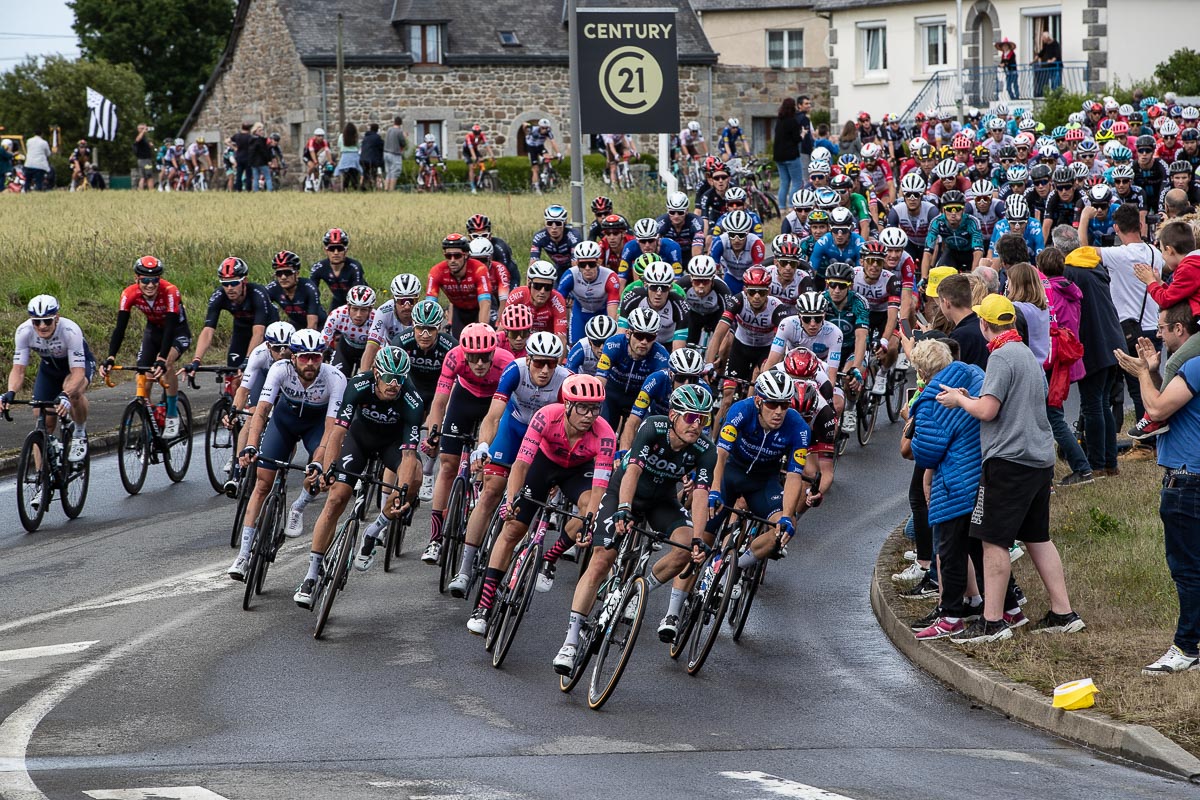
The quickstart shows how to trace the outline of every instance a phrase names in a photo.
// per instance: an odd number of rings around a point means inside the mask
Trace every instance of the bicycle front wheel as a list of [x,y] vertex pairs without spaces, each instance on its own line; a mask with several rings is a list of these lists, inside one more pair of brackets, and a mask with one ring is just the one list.
[[48,443],[47,436],[43,431],[32,431],[26,436],[18,461],[17,478],[18,511],[23,526],[27,532],[33,532],[40,526],[51,498]]
[[712,649],[727,611],[733,587],[739,577],[736,562],[738,555],[736,548],[731,546],[724,551],[722,571],[714,579],[702,597],[695,629],[689,650],[688,672],[691,676],[698,674]]
[[180,418],[180,432],[178,437],[165,444],[165,455],[164,464],[167,474],[171,481],[177,483],[183,480],[190,464],[193,443],[191,434],[193,421],[190,403],[185,393],[180,391],[177,398],[178,411]]
[[320,639],[327,622],[337,594],[344,586],[358,533],[360,522],[353,516],[344,522],[330,550],[333,556],[333,562],[329,564],[329,554],[327,553],[323,587],[318,606],[318,616],[313,635],[315,639]]
[[515,634],[532,599],[537,573],[541,560],[539,548],[531,545],[523,561],[510,594],[502,617],[492,624],[499,623],[500,629],[498,640],[494,649],[492,663],[494,668],[500,668],[515,638]]
[[[90,449],[81,462],[64,461],[61,466],[60,479],[60,501],[65,514],[70,519],[76,519],[82,512],[87,496],[90,479]],[[64,438],[63,442],[64,448],[69,448],[70,442]]]
[[205,450],[207,475],[214,492],[220,493],[224,492],[225,469],[236,446],[231,437],[231,431],[224,426],[222,420],[231,409],[231,401],[223,395],[211,407],[205,428]]
[[451,581],[456,577],[461,556],[466,514],[467,514],[466,499],[467,488],[465,479],[460,476],[455,478],[446,509],[444,520],[440,559],[439,592],[445,594]]
[[857,423],[857,436],[860,446],[866,447],[872,436],[878,414],[879,403],[877,398],[868,394],[864,391],[860,399],[860,405]]
[[129,495],[137,495],[144,483],[148,469],[152,435],[148,413],[142,404],[135,400],[128,405],[124,412],[118,434],[119,472],[123,487]]
[[907,372],[896,369],[889,370],[886,400],[886,408],[889,421],[895,423],[900,417],[900,411],[904,404],[907,384]]
[[743,592],[735,614],[731,613],[730,624],[732,628],[732,637],[735,642],[739,641],[745,627],[753,601],[764,576],[765,568],[765,562],[761,561],[752,568],[752,574],[743,580]]
[[644,578],[637,576],[626,587],[600,644],[589,687],[588,706],[594,710],[600,709],[612,695],[634,649],[644,615],[648,589]]

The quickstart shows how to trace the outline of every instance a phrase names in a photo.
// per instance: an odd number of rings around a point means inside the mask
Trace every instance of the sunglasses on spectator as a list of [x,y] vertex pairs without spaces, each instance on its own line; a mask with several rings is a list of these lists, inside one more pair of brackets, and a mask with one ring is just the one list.
[[711,421],[711,415],[694,412],[684,412],[679,415],[685,425],[690,426],[701,425],[701,427],[705,427],[709,425]]
[[143,285],[157,285],[162,279],[158,277],[143,277],[139,279],[139,283]]
[[31,323],[37,327],[49,327],[54,323],[55,319],[54,317],[50,317],[46,318],[31,318]]
[[790,405],[790,403],[786,401],[768,401],[764,400],[760,402],[764,408],[775,411],[787,409]]
[[643,333],[631,333],[633,339],[640,342],[648,342],[656,340],[657,336],[655,334]]
[[327,252],[346,252],[346,247],[341,245],[333,245],[325,248]]
[[279,278],[282,277],[292,277],[296,275],[296,270],[279,270],[274,272],[275,277]]
[[596,416],[600,414],[601,409],[601,405],[596,403],[581,403],[577,402],[570,405],[573,410],[583,416]]
[[320,353],[300,353],[295,356],[297,362],[302,364],[306,363],[321,362],[324,356]]
[[530,282],[529,287],[531,292],[548,292],[553,289],[553,285],[551,284],[536,282]]
[[[480,363],[485,363],[491,361],[493,358],[493,352],[485,352],[483,353],[469,353],[466,357],[469,362]],[[510,333],[510,339],[511,337],[511,331]]]

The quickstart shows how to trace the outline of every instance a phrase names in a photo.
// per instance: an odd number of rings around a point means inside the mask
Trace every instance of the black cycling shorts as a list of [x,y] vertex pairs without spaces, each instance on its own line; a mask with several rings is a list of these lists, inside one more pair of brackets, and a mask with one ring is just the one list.
[[[137,355],[137,367],[152,367],[159,355],[163,344],[164,328],[156,325],[147,324],[143,332],[142,342]],[[175,328],[172,346],[180,355],[190,347],[191,341],[191,335],[190,330],[186,322],[180,322]]]
[[[393,441],[381,441],[363,442],[356,436],[352,427],[348,432],[343,442],[339,457],[336,463],[338,468],[337,482],[354,486],[358,479],[344,474],[340,469],[362,475],[370,456],[379,455],[386,468],[394,472],[398,470],[402,460],[403,451],[400,439]],[[399,437],[402,426],[397,426],[397,436]]]
[[492,396],[478,397],[466,390],[456,383],[451,392],[442,425],[440,444],[440,453],[459,457],[463,453],[466,439],[474,437],[491,404]]
[[[673,486],[657,489],[649,495],[636,494],[632,505],[633,517],[642,519],[642,524],[649,529],[668,536],[680,527],[692,527],[692,522],[689,512],[680,505]],[[624,468],[618,468],[613,474],[599,511],[600,535],[596,537],[595,546],[602,546],[608,549],[616,549],[620,543],[612,518],[618,509],[621,482],[624,475]]]
[[[552,487],[556,486],[574,503],[578,506],[581,495],[592,488],[592,482],[594,471],[594,462],[588,462],[570,469],[564,468],[550,460],[545,454],[539,451],[535,455],[527,473],[525,488],[532,498],[545,503]],[[511,518],[529,526],[540,507],[533,503],[518,503],[515,514]]]
[[755,347],[747,345],[738,340],[734,339],[731,345],[726,368],[726,378],[750,381],[754,377],[754,373],[763,363],[770,353],[771,344]]

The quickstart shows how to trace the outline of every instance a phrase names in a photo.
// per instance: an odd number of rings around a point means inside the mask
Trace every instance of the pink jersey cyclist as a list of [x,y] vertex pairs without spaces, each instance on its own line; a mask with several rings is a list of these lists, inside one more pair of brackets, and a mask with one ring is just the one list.
[[[602,417],[595,417],[589,430],[571,446],[566,430],[567,406],[561,402],[543,407],[534,414],[517,454],[515,461],[530,465],[524,481],[528,491],[534,498],[543,499],[549,494],[550,485],[557,485],[575,501],[583,491],[593,490],[593,497],[600,497],[607,490],[613,467],[617,439],[611,427]],[[538,508],[533,503],[517,505],[515,518],[528,526]]]
[[466,352],[461,345],[452,349],[443,360],[442,368],[436,388],[436,394],[449,394],[456,385],[478,398],[487,398],[489,402],[499,383],[500,377],[504,370],[515,358],[509,350],[499,349],[494,354],[490,370],[482,378],[475,375],[468,365]]

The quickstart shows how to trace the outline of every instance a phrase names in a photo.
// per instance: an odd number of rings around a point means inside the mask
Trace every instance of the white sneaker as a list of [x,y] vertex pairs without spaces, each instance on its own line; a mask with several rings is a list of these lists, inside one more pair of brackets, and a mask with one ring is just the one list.
[[441,545],[440,541],[431,541],[421,556],[422,561],[427,564],[436,565],[439,557]]
[[488,627],[488,619],[487,621],[488,610],[478,606],[472,613],[467,622],[467,629],[473,634],[478,635],[482,635],[486,634]]
[[233,454],[231,455],[226,463],[223,468],[223,471],[226,476],[227,477],[231,476],[233,470],[234,460]]
[[1026,553],[1019,544],[1015,544],[1009,549],[1010,563],[1014,562],[1021,558]]
[[434,485],[435,475],[423,476],[421,487],[419,491],[419,499],[424,502],[430,502],[433,498]]
[[552,588],[555,580],[556,564],[545,563],[537,575],[535,590],[539,593],[549,592]]
[[85,436],[72,438],[68,456],[68,460],[73,463],[77,463],[82,461],[86,458],[88,450],[88,442]]
[[917,552],[914,550],[906,550],[903,555],[903,558],[907,561],[913,562],[917,560]]
[[743,593],[743,585],[741,581],[737,581],[734,585],[731,591],[731,595],[730,597],[731,601],[736,601],[740,599]]
[[177,415],[176,417],[166,417],[162,437],[168,439],[174,438],[179,435],[180,425],[180,419]]
[[902,349],[898,356],[897,361],[894,367],[897,370],[906,372],[911,369],[911,364]]
[[293,597],[294,601],[300,607],[308,609],[312,608],[314,594],[316,586],[316,580],[311,578],[306,578],[298,588]]
[[33,495],[30,500],[31,507],[35,510],[41,506],[42,500],[42,488],[40,483],[35,489]]
[[1142,668],[1141,674],[1148,676],[1168,675],[1188,671],[1195,671],[1200,670],[1200,658],[1188,656],[1177,645],[1174,645],[1155,662]]
[[847,407],[843,412],[842,431],[846,433],[852,433],[856,431],[857,423],[857,413],[855,408],[851,407]]
[[298,538],[304,533],[304,512],[293,507],[289,511],[288,517],[284,532],[285,537],[290,538]]
[[633,597],[630,602],[625,605],[623,616],[624,620],[629,621],[633,621],[635,618],[638,611],[640,601],[637,597]]
[[577,645],[571,644],[564,644],[560,649],[552,662],[555,673],[562,675],[569,675],[574,667],[577,651]]
[[893,574],[891,577],[894,582],[914,582],[922,580],[927,575],[927,570],[914,561],[906,569],[899,573]]
[[249,556],[239,554],[227,572],[228,576],[235,581],[245,581],[249,558]]
[[882,396],[886,394],[887,386],[887,376],[886,371],[881,369],[876,377],[872,388],[871,393],[878,396]]
[[465,597],[467,588],[469,581],[469,576],[465,573],[460,573],[448,584],[448,590],[452,597],[459,598]]

